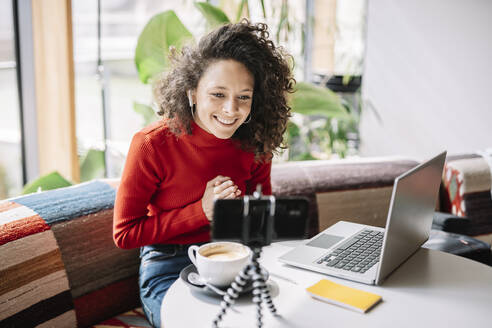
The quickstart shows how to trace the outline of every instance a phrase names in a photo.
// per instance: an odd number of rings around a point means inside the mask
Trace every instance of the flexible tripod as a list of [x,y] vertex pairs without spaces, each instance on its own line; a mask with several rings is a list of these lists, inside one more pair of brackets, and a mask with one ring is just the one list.
[[260,246],[252,247],[253,254],[251,262],[235,277],[235,280],[228,289],[221,303],[221,309],[219,313],[213,321],[213,327],[216,328],[226,313],[227,309],[233,304],[248,282],[252,282],[253,288],[252,292],[253,296],[252,300],[256,305],[256,309],[257,327],[263,327],[262,303],[265,303],[267,307],[273,315],[277,315],[277,311],[271,297],[270,292],[266,284],[264,276],[261,271],[262,270],[258,262],[262,250]]
[[[269,206],[259,214],[259,225],[254,229],[252,229],[252,216],[257,214],[250,213],[250,196],[244,196],[243,201],[242,242],[250,247],[253,253],[251,261],[235,278],[228,290],[221,303],[221,309],[219,313],[213,321],[212,326],[217,328],[228,308],[233,304],[248,282],[252,282],[253,290],[252,292],[253,296],[252,300],[256,305],[257,328],[263,327],[262,303],[265,303],[267,307],[273,315],[277,315],[277,311],[272,301],[271,296],[266,284],[265,279],[258,261],[262,251],[262,246],[269,245],[272,239],[275,210],[275,197],[272,196],[264,197]],[[257,200],[261,199],[261,187],[260,184],[253,196],[253,200]]]

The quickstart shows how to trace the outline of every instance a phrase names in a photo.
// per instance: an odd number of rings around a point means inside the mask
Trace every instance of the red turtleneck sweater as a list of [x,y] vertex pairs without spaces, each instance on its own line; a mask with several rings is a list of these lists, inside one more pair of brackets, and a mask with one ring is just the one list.
[[133,248],[153,244],[186,244],[210,241],[209,222],[203,211],[201,201],[207,182],[219,175],[228,176],[239,188],[243,195],[252,193],[259,182],[265,195],[271,194],[270,171],[272,162],[262,163],[255,162],[253,153],[247,152],[237,147],[232,139],[219,139],[192,123],[192,135],[183,135],[178,137],[170,133],[162,120],[143,129],[133,137],[116,197],[113,224],[113,239],[119,248]]

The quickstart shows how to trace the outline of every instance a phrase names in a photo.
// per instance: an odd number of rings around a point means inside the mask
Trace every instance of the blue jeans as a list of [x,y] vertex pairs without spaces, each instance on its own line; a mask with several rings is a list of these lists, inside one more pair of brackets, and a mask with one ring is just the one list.
[[140,248],[140,256],[141,260],[139,272],[139,282],[140,298],[144,312],[149,322],[153,327],[160,328],[161,322],[160,314],[161,304],[166,293],[172,284],[178,279],[180,271],[191,263],[187,254],[187,247],[176,247],[176,245],[151,245]]

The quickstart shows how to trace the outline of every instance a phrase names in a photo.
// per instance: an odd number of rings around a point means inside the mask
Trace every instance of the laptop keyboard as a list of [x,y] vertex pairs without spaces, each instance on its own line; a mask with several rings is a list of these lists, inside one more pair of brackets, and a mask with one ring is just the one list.
[[329,267],[332,267],[353,272],[364,273],[377,263],[379,261],[384,233],[382,232],[366,229],[364,229],[356,235],[345,242],[333,251],[325,255],[316,262],[319,264],[324,264]]

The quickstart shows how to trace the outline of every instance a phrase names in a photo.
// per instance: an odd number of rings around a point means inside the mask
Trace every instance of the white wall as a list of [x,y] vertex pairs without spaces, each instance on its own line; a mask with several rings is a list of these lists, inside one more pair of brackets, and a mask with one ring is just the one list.
[[445,148],[451,154],[469,152],[492,147],[492,0],[368,0],[367,38],[362,90],[363,98],[366,102],[361,119],[361,156],[402,155],[423,159]]

